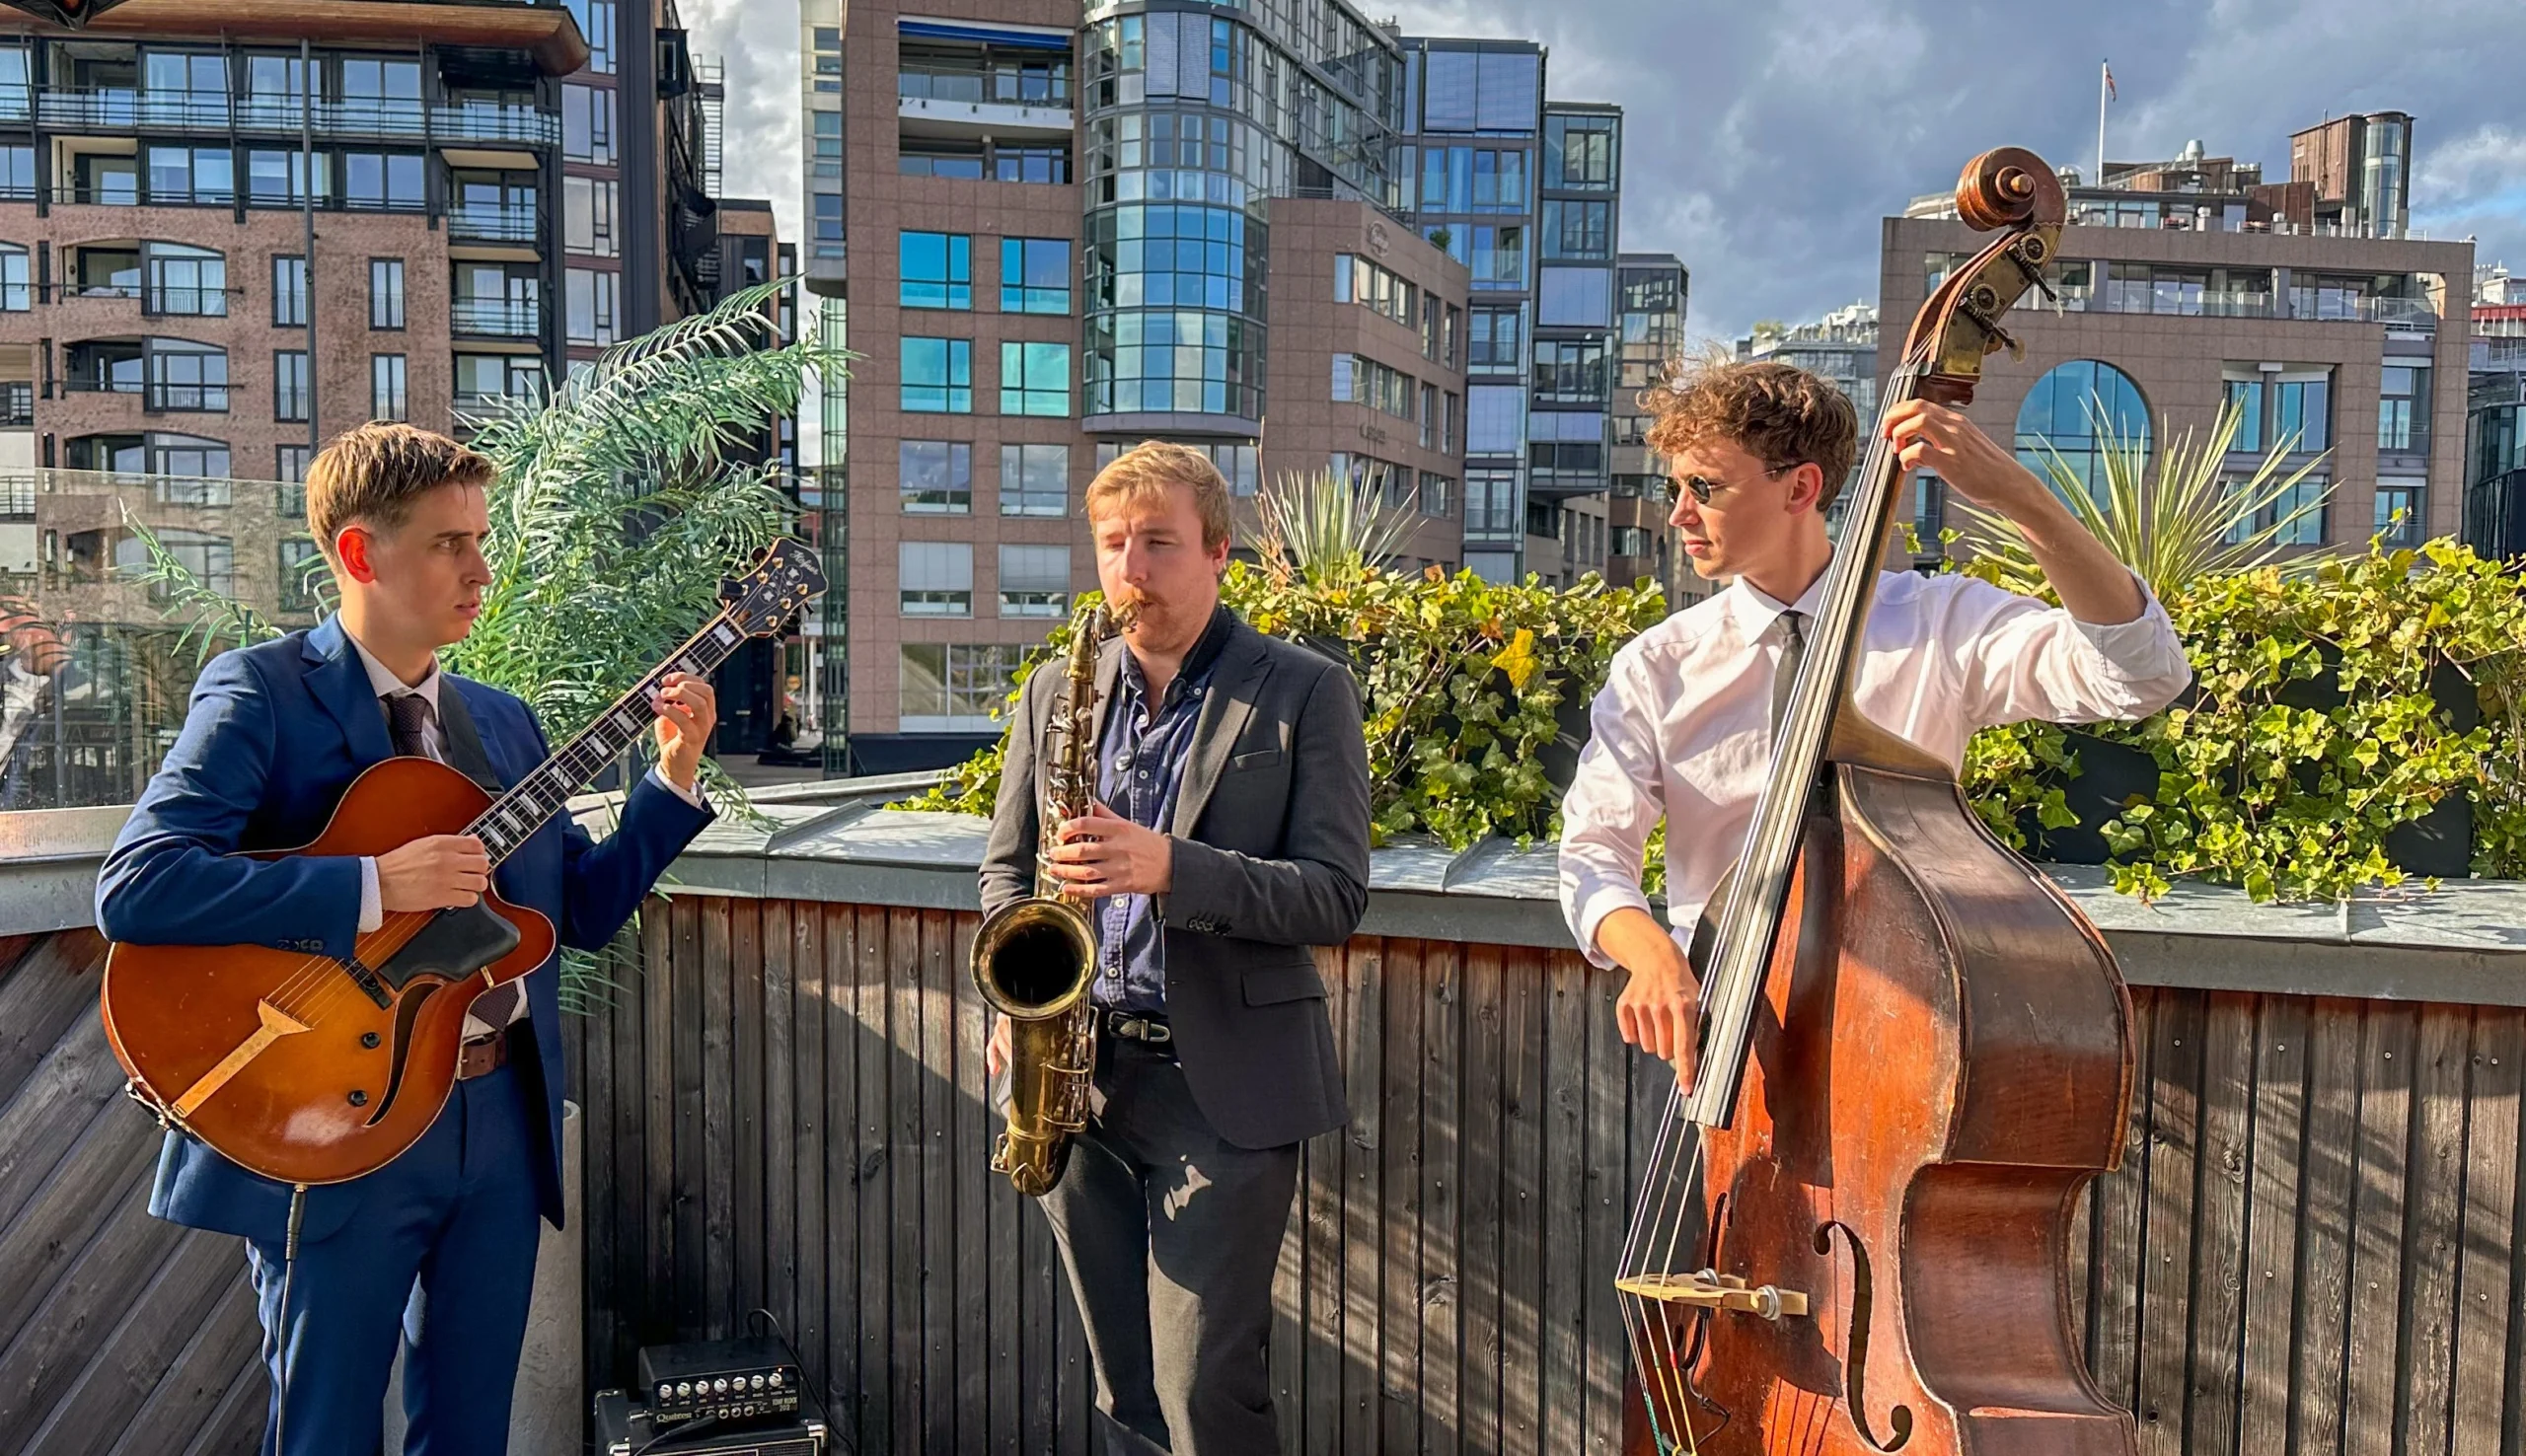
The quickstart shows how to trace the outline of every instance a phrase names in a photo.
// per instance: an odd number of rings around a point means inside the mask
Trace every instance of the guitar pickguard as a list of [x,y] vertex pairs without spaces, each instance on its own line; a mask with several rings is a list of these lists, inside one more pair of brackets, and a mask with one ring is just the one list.
[[521,931],[483,900],[467,909],[440,910],[391,958],[374,968],[374,973],[400,993],[416,976],[432,976],[457,983],[503,958],[521,942]]

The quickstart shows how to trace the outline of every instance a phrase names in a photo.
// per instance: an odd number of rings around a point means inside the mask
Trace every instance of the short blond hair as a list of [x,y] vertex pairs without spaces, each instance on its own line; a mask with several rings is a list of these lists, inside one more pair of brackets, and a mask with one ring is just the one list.
[[496,473],[492,461],[448,437],[404,423],[372,421],[337,435],[310,462],[305,480],[305,509],[311,534],[330,558],[341,528],[357,522],[388,532],[402,526],[418,496],[445,484],[487,486]]
[[1101,509],[1158,499],[1170,484],[1190,487],[1203,528],[1204,550],[1216,550],[1229,540],[1232,520],[1229,488],[1225,477],[1208,455],[1199,449],[1164,441],[1146,441],[1123,453],[1099,471],[1085,491],[1084,514],[1092,521]]

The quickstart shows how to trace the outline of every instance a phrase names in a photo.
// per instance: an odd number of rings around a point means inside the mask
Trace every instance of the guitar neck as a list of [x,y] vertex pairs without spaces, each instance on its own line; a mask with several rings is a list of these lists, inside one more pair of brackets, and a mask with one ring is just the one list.
[[652,705],[666,676],[673,672],[704,678],[727,659],[746,638],[723,612],[640,679],[634,686],[485,810],[466,831],[480,838],[494,865],[523,845],[545,823],[565,808],[567,800],[607,765],[616,762],[647,732],[656,715]]

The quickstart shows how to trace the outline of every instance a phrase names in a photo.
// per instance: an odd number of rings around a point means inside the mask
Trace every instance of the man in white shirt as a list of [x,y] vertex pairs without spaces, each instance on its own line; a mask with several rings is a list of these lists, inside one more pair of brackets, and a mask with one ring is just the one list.
[[[1593,733],[1564,803],[1559,872],[1562,905],[1577,942],[1593,962],[1631,973],[1615,1008],[1624,1039],[1673,1063],[1687,1086],[1693,1071],[1696,983],[1684,952],[1708,896],[1739,855],[1771,761],[1771,739],[1833,553],[1823,517],[1859,450],[1850,401],[1825,380],[1781,363],[1734,361],[1686,373],[1643,397],[1656,418],[1647,441],[1670,462],[1671,518],[1698,574],[1734,584],[1649,629],[1618,652],[1592,711]],[[2034,718],[2072,722],[2141,718],[2171,702],[2192,677],[2169,618],[2144,587],[2034,474],[1955,409],[1915,400],[1894,407],[1884,424],[1906,469],[1932,471],[1959,494],[2017,523],[2062,605],[2057,609],[1961,574],[1889,573],[1881,580],[1864,635],[1854,706],[1865,718],[1958,767],[1974,730]],[[1670,932],[1654,918],[1640,885],[1644,843],[1663,817],[1666,822]]]

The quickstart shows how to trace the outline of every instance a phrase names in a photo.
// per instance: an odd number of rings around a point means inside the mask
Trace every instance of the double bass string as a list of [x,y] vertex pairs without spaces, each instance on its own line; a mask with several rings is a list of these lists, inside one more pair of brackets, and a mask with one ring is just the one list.
[[[1638,1277],[1655,1262],[1661,1281],[1672,1279],[1685,1233],[1682,1202],[1701,1176],[1706,1150],[1698,1123],[1683,1113],[1685,1094],[1679,1080],[1668,1102],[1638,1195],[1617,1276]],[[1618,1295],[1635,1369],[1642,1373],[1642,1399],[1660,1450],[1673,1449],[1658,1405],[1665,1395],[1682,1431],[1685,1451],[1698,1451],[1690,1420],[1690,1373],[1681,1369],[1672,1322],[1650,1307],[1650,1296],[1625,1292]],[[1856,615],[1877,568],[1886,506],[1899,473],[1890,459],[1891,445],[1881,430],[1874,431],[1862,466],[1866,494],[1846,518],[1862,528],[1862,539],[1837,555],[1827,587],[1828,611],[1852,637],[1863,627]],[[1746,898],[1754,893],[1743,875],[1733,878],[1722,913],[1719,961],[1724,1004],[1756,995],[1770,957],[1734,954],[1750,909]],[[1835,665],[1820,690],[1813,674],[1801,675],[1782,741],[1819,750],[1846,669],[1859,644],[1850,641],[1844,653],[1823,655]],[[1775,769],[1756,804],[1754,830],[1741,863],[1772,863],[1794,853],[1809,785],[1802,785],[1792,807],[1776,807],[1782,776]],[[1886,408],[1912,399],[1928,360],[1924,356],[1908,358],[1890,380]],[[1705,1266],[1716,1268],[1717,1250],[1703,1250]]]

